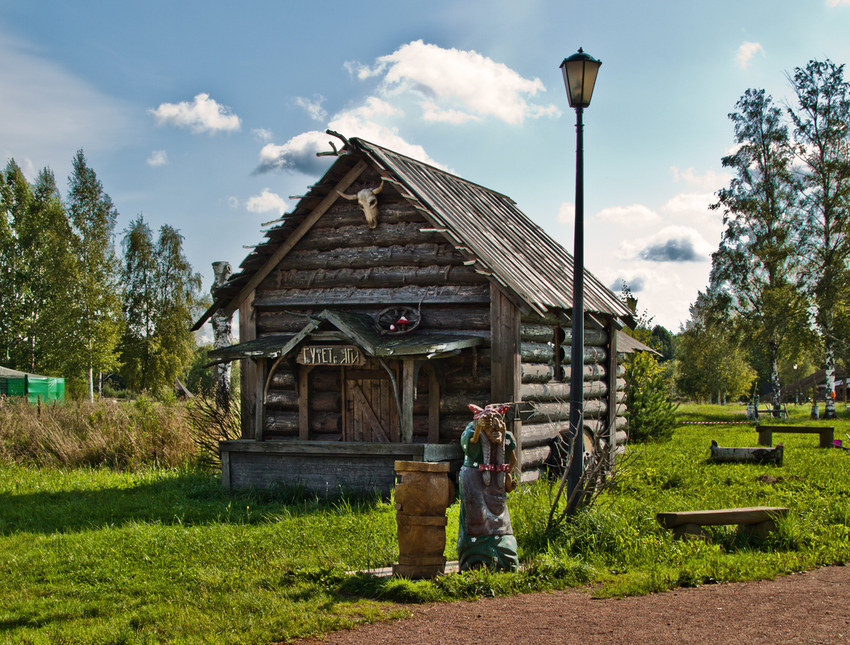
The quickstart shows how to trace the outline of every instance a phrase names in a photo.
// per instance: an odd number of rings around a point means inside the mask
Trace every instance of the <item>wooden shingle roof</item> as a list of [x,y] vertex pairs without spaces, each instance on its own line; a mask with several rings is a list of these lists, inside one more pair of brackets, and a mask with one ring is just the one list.
[[[196,329],[220,307],[231,313],[277,262],[275,258],[285,246],[292,246],[317,217],[315,212],[328,210],[336,196],[335,189],[349,185],[365,167],[371,165],[406,198],[468,259],[468,263],[514,294],[531,308],[541,313],[554,309],[571,310],[573,261],[572,255],[518,209],[514,201],[506,196],[424,163],[361,139],[353,138],[325,175],[302,196],[295,209],[278,225],[266,232],[266,241],[254,249],[241,264],[242,271],[233,275],[216,293],[214,304],[195,325]],[[632,312],[594,276],[585,270],[585,309],[590,312],[607,314],[631,322]]]

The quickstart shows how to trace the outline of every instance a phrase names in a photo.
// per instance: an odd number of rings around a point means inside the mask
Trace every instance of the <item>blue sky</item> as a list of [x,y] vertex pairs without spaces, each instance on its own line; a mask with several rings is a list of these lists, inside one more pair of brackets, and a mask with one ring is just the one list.
[[42,167],[51,166],[64,193],[74,152],[81,147],[119,210],[118,235],[140,212],[154,228],[166,222],[182,230],[189,259],[210,286],[212,261],[228,260],[237,268],[250,246],[262,240],[261,225],[295,205],[287,196],[302,194],[330,162],[315,159],[315,149],[329,149],[328,125],[348,136],[359,136],[435,164],[514,198],[522,210],[571,251],[571,206],[574,199],[575,117],[567,102],[558,65],[580,47],[603,62],[591,106],[585,112],[585,171],[586,265],[612,288],[624,278],[657,323],[677,331],[699,289],[704,288],[722,229],[721,214],[707,210],[715,191],[730,181],[719,160],[733,145],[729,113],[747,88],[765,88],[778,102],[791,97],[786,75],[813,58],[850,61],[850,0],[769,0],[694,2],[569,1],[287,2],[12,2],[0,0],[0,159],[16,158],[31,181]]

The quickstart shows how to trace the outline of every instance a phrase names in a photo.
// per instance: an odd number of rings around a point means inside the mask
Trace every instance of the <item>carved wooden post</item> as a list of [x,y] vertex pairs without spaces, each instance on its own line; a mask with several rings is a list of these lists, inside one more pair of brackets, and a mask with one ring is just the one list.
[[[230,363],[224,363],[213,366],[213,383],[216,404],[220,409],[229,410],[231,394],[230,385]],[[232,344],[231,320],[232,315],[227,315],[220,308],[211,318],[211,323],[214,335],[214,348],[218,349]],[[212,263],[214,274],[214,280],[211,290],[214,299],[216,290],[227,282],[233,271],[229,262],[220,261]]]

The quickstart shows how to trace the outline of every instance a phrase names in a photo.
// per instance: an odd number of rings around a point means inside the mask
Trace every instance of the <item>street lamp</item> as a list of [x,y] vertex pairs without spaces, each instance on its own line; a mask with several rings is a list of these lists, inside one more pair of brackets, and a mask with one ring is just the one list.
[[[573,295],[572,320],[570,398],[570,439],[572,447],[567,480],[567,498],[569,499],[577,488],[584,467],[583,422],[584,303],[583,184],[583,109],[589,106],[601,62],[588,55],[580,48],[577,53],[565,59],[561,66],[570,107],[576,109],[576,175],[573,274]],[[576,496],[571,512],[575,509],[580,501],[580,496]]]

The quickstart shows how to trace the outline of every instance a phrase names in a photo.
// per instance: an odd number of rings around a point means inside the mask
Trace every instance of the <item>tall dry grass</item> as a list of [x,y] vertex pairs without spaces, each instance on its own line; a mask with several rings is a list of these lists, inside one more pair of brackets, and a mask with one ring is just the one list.
[[145,397],[129,404],[103,400],[97,402],[71,401],[61,404],[31,405],[24,399],[0,397],[0,462],[37,466],[65,467],[106,466],[118,469],[133,469],[146,466],[169,468],[183,466],[195,458],[198,449],[192,438],[187,407],[180,403],[159,403]]

